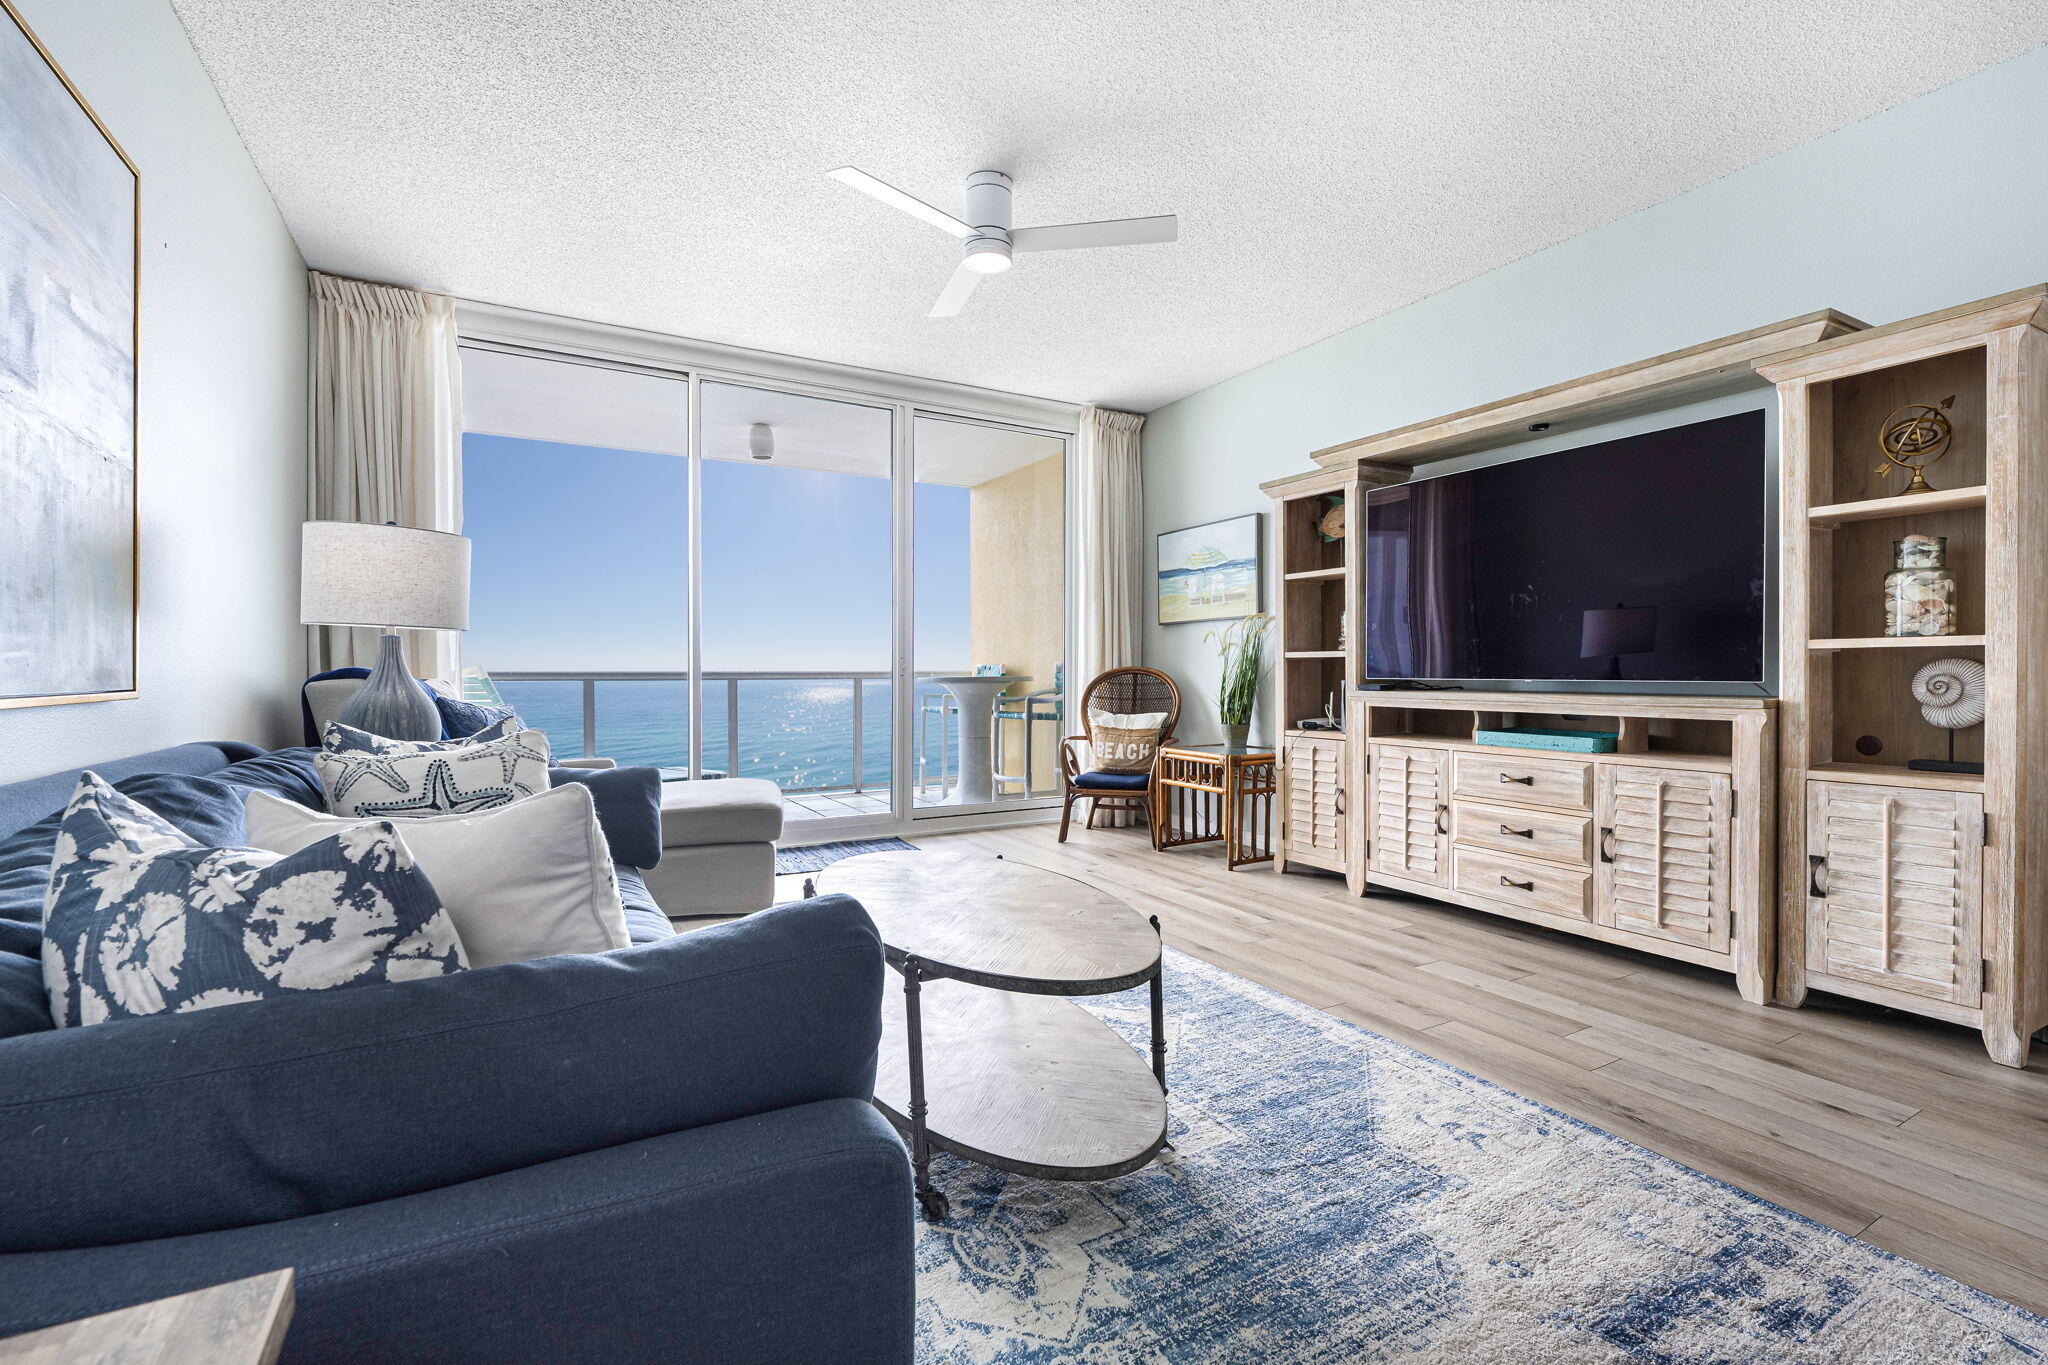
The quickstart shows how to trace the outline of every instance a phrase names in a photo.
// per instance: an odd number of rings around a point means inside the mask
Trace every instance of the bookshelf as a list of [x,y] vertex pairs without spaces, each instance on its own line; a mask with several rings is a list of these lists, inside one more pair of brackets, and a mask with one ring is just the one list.
[[[1978,1028],[1995,1061],[2025,1066],[2031,1033],[2048,1023],[2048,815],[2033,779],[2048,752],[2048,616],[2037,599],[2048,573],[2048,292],[2041,286],[1808,346],[1758,368],[1778,387],[1781,416],[1781,725],[1778,1003],[1797,1007],[1816,988]],[[1882,586],[1895,540],[1910,532],[1945,537],[1957,588],[1958,634],[1944,637],[1885,637]],[[1927,722],[1909,690],[1914,674],[1930,659],[1974,659],[1985,666],[1988,713],[1983,725],[1955,732],[1957,760],[1983,764],[1982,775],[1911,769],[1910,759],[1947,757],[1949,732]],[[1901,475],[1881,476],[1877,435],[1888,416],[1907,403],[1937,404],[1952,397],[1950,452],[1927,472],[1935,491],[1900,496]]]

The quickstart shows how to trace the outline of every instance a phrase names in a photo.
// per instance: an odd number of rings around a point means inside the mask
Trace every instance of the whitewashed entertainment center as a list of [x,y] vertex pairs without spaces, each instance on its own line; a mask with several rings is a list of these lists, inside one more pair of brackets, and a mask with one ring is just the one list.
[[[2035,790],[2048,742],[2048,287],[2036,287],[1874,329],[1830,309],[1315,453],[1316,470],[1262,486],[1276,500],[1282,825],[1277,866],[1341,872],[1356,895],[1377,885],[1728,971],[1747,1001],[1797,1007],[1816,988],[1978,1028],[1997,1062],[2025,1066],[2031,1035],[2048,1020],[2048,795]],[[1368,593],[1364,509],[1366,492],[1432,474],[1446,461],[1598,427],[1776,384],[1778,429],[1777,696],[1686,696],[1610,683],[1562,691],[1364,687]],[[1946,538],[1959,618],[1952,635],[1887,636],[1881,592],[1894,541],[1912,532]],[[1953,439],[1931,490],[1900,494],[1880,476],[1875,433],[1904,404],[1942,405]],[[1931,725],[1910,690],[1917,669],[1938,657],[1983,663],[1986,713],[1981,726],[1950,732]],[[1479,744],[1473,734],[1505,725],[1613,734],[1615,752],[1560,752]],[[1341,692],[1344,729],[1304,728]],[[1952,740],[1965,772],[1926,770]],[[1327,517],[1344,501],[1348,533],[1330,539]]]

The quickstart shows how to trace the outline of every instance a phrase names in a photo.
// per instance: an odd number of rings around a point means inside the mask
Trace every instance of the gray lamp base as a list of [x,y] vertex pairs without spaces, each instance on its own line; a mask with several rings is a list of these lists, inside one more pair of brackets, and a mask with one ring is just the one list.
[[406,664],[402,641],[396,634],[386,633],[381,638],[378,659],[370,676],[335,718],[341,723],[389,739],[412,741],[439,739],[443,729],[439,711],[423,685],[413,678]]

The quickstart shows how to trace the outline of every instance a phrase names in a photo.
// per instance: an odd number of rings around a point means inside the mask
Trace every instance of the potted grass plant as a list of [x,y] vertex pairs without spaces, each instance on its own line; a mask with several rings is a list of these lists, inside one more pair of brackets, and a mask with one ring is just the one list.
[[1209,631],[1204,639],[1216,642],[1222,664],[1217,696],[1219,715],[1223,726],[1227,751],[1237,753],[1245,751],[1256,699],[1268,665],[1269,636],[1273,620],[1271,614],[1260,613],[1244,616],[1225,629]]

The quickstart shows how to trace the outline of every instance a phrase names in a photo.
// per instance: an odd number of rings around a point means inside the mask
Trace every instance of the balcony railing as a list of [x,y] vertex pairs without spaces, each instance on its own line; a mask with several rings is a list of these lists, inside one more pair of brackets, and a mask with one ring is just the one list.
[[[714,738],[707,725],[706,746],[700,761],[704,778],[743,774],[742,683],[850,684],[850,732],[844,739],[851,779],[817,783],[787,780],[783,774],[763,771],[787,793],[887,793],[889,782],[886,758],[875,771],[868,758],[869,685],[885,684],[881,707],[887,725],[886,685],[891,674],[881,671],[706,671],[702,675],[706,720],[721,711],[724,723],[722,772],[711,749]],[[678,671],[492,671],[493,680],[505,684],[548,683],[577,685],[581,701],[569,707],[570,716],[559,716],[554,706],[534,706],[526,720],[548,731],[560,749],[564,728],[579,736],[582,757],[600,755],[601,684],[647,682],[688,683],[689,674]],[[942,689],[919,695],[914,792],[919,801],[943,798],[954,778],[953,714]],[[672,761],[651,760],[641,755],[607,754],[659,766],[669,778],[688,777],[688,701],[673,724],[679,742]],[[918,678],[936,676],[938,671],[924,671]],[[630,722],[643,726],[653,723],[640,718]]]

